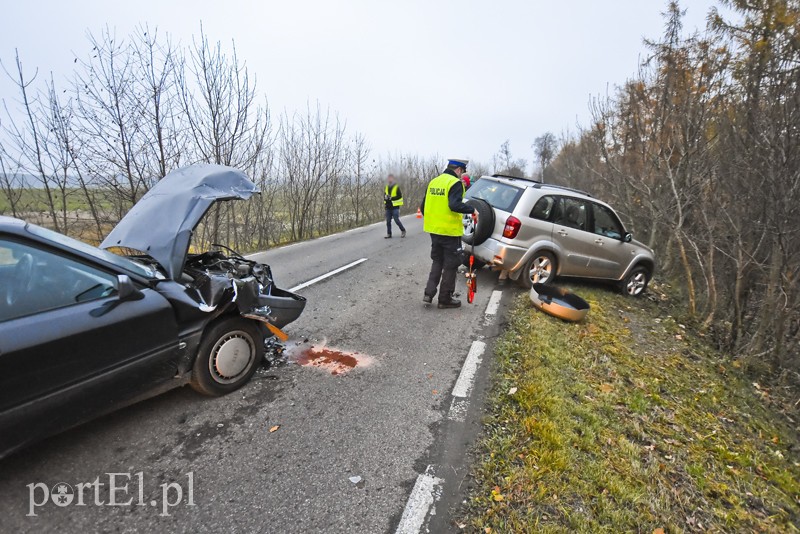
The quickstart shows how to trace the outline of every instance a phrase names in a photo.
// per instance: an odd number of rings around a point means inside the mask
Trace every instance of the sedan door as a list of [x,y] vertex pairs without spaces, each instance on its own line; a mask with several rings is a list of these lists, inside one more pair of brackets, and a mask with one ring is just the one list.
[[3,286],[0,290],[0,455],[20,444],[46,436],[118,407],[159,384],[172,379],[176,372],[178,353],[178,330],[172,307],[164,297],[148,287],[134,288],[130,280],[90,263],[38,243],[0,236],[0,258],[5,258]]

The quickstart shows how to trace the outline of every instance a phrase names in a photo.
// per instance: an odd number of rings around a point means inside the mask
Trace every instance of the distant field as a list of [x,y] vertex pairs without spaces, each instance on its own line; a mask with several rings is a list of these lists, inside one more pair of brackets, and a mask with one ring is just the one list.
[[[66,197],[67,227],[66,234],[96,246],[116,224],[116,211],[112,202],[103,197],[104,191],[97,190],[96,208],[100,211],[101,227],[99,233],[84,193],[80,188],[67,188],[65,196],[56,191],[51,191],[59,219],[62,211],[62,199]],[[227,245],[234,246],[244,253],[262,249],[266,246],[284,245],[293,241],[290,229],[291,213],[284,201],[276,198],[270,212],[269,229],[269,244],[250,242],[247,237],[248,231],[242,231],[242,224],[234,221],[234,226],[239,226],[237,237],[231,235],[232,241]],[[18,216],[26,221],[49,228],[53,227],[48,208],[49,204],[46,191],[40,188],[15,189],[12,194],[20,199],[16,202]],[[303,238],[316,237],[348,229],[353,227],[353,214],[347,210],[336,212],[337,219],[322,227],[315,228],[313,234]],[[206,250],[211,244],[204,223],[210,221],[208,217],[197,227],[192,251]],[[0,189],[0,215],[12,215],[11,204],[6,191]],[[368,224],[380,219],[382,215],[381,211],[374,216],[365,218],[359,221],[360,225]],[[225,233],[215,240],[225,244],[223,235],[230,235]],[[223,224],[230,222],[225,218]]]
[[[27,211],[47,211],[48,202],[46,190],[38,188],[14,189],[13,196],[20,195],[17,204],[18,211],[26,212]],[[81,190],[77,188],[69,188],[63,196],[60,191],[52,191],[54,202],[59,208],[62,204],[62,199],[66,198],[66,207],[68,212],[77,211],[89,211],[90,208],[85,196]],[[11,204],[7,192],[3,190],[0,193],[0,214],[9,215],[11,212]],[[104,209],[110,208],[111,204],[100,197],[98,206]]]

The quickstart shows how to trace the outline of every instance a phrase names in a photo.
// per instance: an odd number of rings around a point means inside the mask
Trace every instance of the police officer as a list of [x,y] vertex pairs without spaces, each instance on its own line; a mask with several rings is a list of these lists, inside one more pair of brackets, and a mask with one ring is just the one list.
[[393,174],[387,175],[387,183],[384,189],[385,217],[387,228],[387,235],[384,237],[388,239],[392,238],[392,219],[401,231],[401,238],[406,238],[406,230],[399,217],[400,208],[404,203],[402,194]]
[[438,308],[459,308],[462,302],[452,297],[455,289],[457,270],[461,262],[461,237],[463,233],[463,214],[475,214],[474,208],[463,202],[465,187],[460,178],[465,171],[469,160],[451,159],[443,173],[432,180],[428,185],[426,194],[421,209],[424,214],[424,231],[431,234],[431,253],[432,265],[424,295],[423,302],[427,304],[431,303],[439,288]]

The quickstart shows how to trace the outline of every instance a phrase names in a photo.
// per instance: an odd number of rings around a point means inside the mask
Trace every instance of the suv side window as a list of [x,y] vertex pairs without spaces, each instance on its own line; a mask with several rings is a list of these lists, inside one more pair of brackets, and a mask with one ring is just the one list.
[[593,213],[593,221],[594,225],[593,232],[599,235],[614,239],[621,240],[624,232],[621,224],[619,220],[612,210],[604,206],[592,203]]
[[554,208],[556,204],[556,198],[552,196],[543,196],[537,201],[532,210],[530,216],[532,218],[546,221],[550,220]]
[[0,238],[0,278],[3,282],[0,286],[0,322],[110,296],[116,292],[117,280],[115,276],[99,269],[53,252],[10,239]]
[[587,210],[586,203],[582,200],[569,197],[561,197],[560,199],[555,221],[556,224],[580,230],[586,230],[587,214]]

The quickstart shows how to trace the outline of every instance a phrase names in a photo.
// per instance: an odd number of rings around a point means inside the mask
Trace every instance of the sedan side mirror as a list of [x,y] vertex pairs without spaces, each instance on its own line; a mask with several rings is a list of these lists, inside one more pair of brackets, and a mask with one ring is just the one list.
[[626,232],[624,236],[624,241],[627,243],[631,242],[633,237],[631,232]]
[[128,275],[117,275],[117,290],[118,298],[120,302],[135,300],[140,300],[145,297],[142,292],[133,282]]

